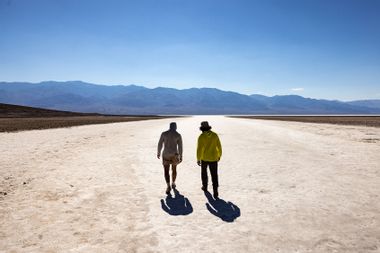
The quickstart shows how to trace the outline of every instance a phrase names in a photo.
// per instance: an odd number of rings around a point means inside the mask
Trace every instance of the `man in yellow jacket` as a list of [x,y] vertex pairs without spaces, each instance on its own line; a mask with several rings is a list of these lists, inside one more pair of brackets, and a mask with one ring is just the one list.
[[211,127],[207,121],[201,122],[200,130],[203,132],[198,138],[197,149],[197,163],[201,168],[202,190],[207,192],[208,180],[207,167],[209,167],[213,186],[213,195],[215,199],[218,198],[218,161],[220,160],[222,153],[222,149],[220,141],[218,136],[215,132],[211,131]]

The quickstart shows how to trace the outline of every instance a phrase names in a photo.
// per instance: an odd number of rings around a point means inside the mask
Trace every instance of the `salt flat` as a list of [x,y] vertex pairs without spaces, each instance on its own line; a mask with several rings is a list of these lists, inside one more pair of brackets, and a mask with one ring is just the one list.
[[[0,252],[380,252],[380,128],[229,118],[218,116],[200,116],[187,118],[154,120],[0,134]],[[208,120],[220,137],[223,148],[223,156],[219,165],[220,201],[215,210],[206,205],[209,201],[200,189],[200,169],[196,164],[195,151],[199,125],[202,120]],[[175,119],[184,142],[184,162],[178,166],[177,186],[182,198],[166,200],[162,164],[156,157],[156,149],[159,136]],[[168,210],[166,206],[174,203],[177,210]],[[187,199],[185,207],[180,208],[183,199]]]

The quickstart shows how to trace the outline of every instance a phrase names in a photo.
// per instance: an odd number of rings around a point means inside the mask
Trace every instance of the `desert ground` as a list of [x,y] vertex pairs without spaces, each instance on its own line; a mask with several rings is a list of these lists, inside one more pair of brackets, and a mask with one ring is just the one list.
[[269,120],[292,121],[298,122],[313,123],[323,123],[343,125],[354,125],[361,126],[380,127],[380,116],[357,116],[359,115],[353,116],[346,116],[342,115],[338,116],[330,116],[326,115],[316,116],[305,116],[307,115],[299,116],[282,116],[276,115],[278,116],[271,115],[261,116],[255,115],[257,116],[232,116],[230,117],[247,118],[256,119]]
[[26,130],[45,129],[78,126],[83,125],[100,124],[135,121],[151,119],[156,119],[169,118],[169,116],[145,115],[108,115],[93,113],[80,113],[76,112],[62,111],[39,108],[24,106],[0,103],[0,132],[14,132]]
[[28,118],[0,118],[0,132],[14,132],[28,130],[42,129],[57,128],[77,126],[83,125],[98,124],[103,124],[121,122],[139,121],[142,120],[154,119],[169,118],[165,116],[78,116],[70,117],[64,116],[66,117],[48,117],[44,118],[40,117]]
[[[164,119],[82,126],[67,128],[25,131],[14,133],[0,133],[0,252],[236,252],[380,252],[380,128],[368,127],[232,118],[217,116],[200,116],[186,118]],[[199,123],[207,119],[222,141],[223,155],[219,165],[220,200],[215,200],[201,191],[200,172],[195,155]],[[176,121],[184,142],[184,161],[178,166],[177,196],[167,197],[161,163],[156,156],[157,143],[161,132],[167,130],[171,121]]]

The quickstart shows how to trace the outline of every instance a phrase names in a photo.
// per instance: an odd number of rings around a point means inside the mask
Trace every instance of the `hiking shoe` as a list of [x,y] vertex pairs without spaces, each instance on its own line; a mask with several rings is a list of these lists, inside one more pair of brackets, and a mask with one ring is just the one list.
[[203,186],[200,188],[204,191],[207,191],[207,186]]
[[175,189],[176,188],[176,184],[174,183],[172,183],[172,188]]

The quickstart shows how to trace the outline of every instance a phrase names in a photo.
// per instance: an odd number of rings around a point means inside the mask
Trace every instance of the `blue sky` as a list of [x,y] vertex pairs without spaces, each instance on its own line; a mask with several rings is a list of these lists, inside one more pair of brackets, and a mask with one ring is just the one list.
[[308,97],[345,100],[380,98],[380,1],[376,0],[246,0],[148,0],[125,1],[107,0],[0,0],[0,81],[24,81],[37,82],[47,80],[79,80],[102,84],[136,84],[151,87],[163,86],[176,88],[213,87],[248,94],[258,93],[266,95],[297,94]]

